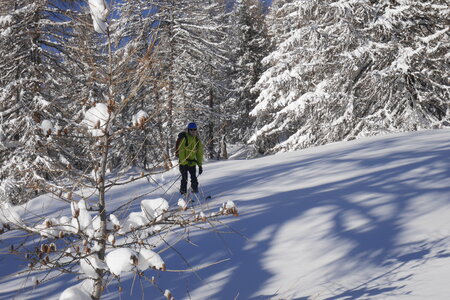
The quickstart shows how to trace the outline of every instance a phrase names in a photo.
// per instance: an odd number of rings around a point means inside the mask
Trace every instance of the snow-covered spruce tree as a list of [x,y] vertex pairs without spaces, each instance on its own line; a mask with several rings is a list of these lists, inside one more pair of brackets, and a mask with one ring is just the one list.
[[203,37],[209,45],[205,50],[205,60],[201,63],[203,71],[199,71],[200,86],[198,99],[200,103],[204,108],[199,107],[200,117],[201,122],[205,124],[204,129],[205,142],[207,146],[207,155],[211,158],[219,159],[225,157],[225,136],[226,132],[224,128],[226,124],[227,117],[224,111],[224,102],[227,100],[229,92],[227,84],[229,79],[226,76],[230,68],[231,62],[228,55],[231,51],[229,42],[231,37],[227,35],[229,31],[229,15],[226,11],[226,4],[224,0],[205,0],[202,4],[206,9],[205,13],[206,25],[202,23],[204,27],[203,31],[199,35]]
[[66,22],[61,22],[59,9],[48,0],[33,1],[2,1],[1,5],[3,10],[0,20],[1,39],[0,44],[0,113],[0,196],[2,200],[17,203],[25,201],[29,196],[41,191],[41,182],[55,178],[64,172],[67,161],[61,149],[52,145],[54,141],[52,135],[61,135],[65,117],[62,112],[67,104],[67,99],[62,91],[67,86],[69,77],[60,64],[64,57],[59,44],[67,33]]
[[159,8],[156,16],[158,20],[160,30],[158,34],[159,56],[164,64],[158,74],[163,93],[158,93],[158,102],[167,107],[165,117],[160,120],[164,127],[168,152],[173,149],[174,132],[184,128],[189,121],[197,121],[204,132],[208,151],[208,156],[215,157],[214,136],[218,131],[220,120],[219,107],[222,93],[220,82],[224,78],[219,75],[227,62],[226,53],[225,8],[224,1],[220,0],[202,1],[155,1]]
[[420,2],[402,1],[279,1],[271,12],[273,23],[269,23],[271,32],[283,32],[283,25],[289,19],[288,26],[294,29],[276,38],[276,50],[264,59],[269,67],[257,85],[260,94],[253,114],[264,122],[251,140],[262,153],[294,149],[384,132],[424,129],[449,125],[449,36],[447,23],[449,10],[446,1],[424,1]]
[[233,93],[231,98],[227,104],[232,120],[233,127],[230,129],[228,135],[231,142],[239,142],[246,141],[251,135],[255,120],[250,114],[254,107],[258,94],[251,91],[263,72],[262,59],[269,54],[270,47],[264,17],[262,3],[257,0],[241,0],[236,2],[233,10],[231,35],[233,48],[231,52],[233,64],[233,71],[231,75],[232,80],[231,87]]

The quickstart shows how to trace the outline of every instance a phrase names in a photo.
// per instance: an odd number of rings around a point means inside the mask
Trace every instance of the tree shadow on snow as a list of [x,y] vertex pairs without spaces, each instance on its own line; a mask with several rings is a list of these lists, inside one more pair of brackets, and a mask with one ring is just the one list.
[[[340,240],[350,246],[344,257],[338,258],[343,262],[364,262],[364,265],[383,266],[394,263],[401,264],[422,259],[431,253],[430,246],[425,240],[411,246],[399,245],[397,239],[406,220],[399,218],[409,207],[412,200],[427,193],[444,194],[448,191],[448,187],[435,188],[417,184],[425,178],[418,175],[424,172],[433,172],[432,179],[449,178],[450,172],[447,164],[438,168],[433,167],[449,160],[450,154],[448,145],[433,149],[424,148],[410,151],[395,151],[378,157],[376,151],[397,146],[397,139],[388,139],[383,141],[358,145],[354,148],[324,154],[310,155],[305,159],[256,169],[244,174],[236,174],[231,178],[222,178],[208,184],[208,189],[213,194],[227,188],[227,191],[239,196],[239,190],[251,186],[275,185],[279,182],[296,178],[307,180],[309,175],[318,163],[329,168],[323,171],[325,176],[334,172],[333,166],[344,173],[342,179],[334,180],[331,176],[329,181],[317,185],[297,188],[292,183],[292,190],[274,193],[257,199],[242,201],[242,206],[239,206],[242,216],[240,220],[231,223],[231,227],[251,239],[265,228],[270,236],[274,238],[283,226],[293,220],[300,218],[313,209],[323,207],[333,207],[332,228],[326,237]],[[238,234],[221,235],[203,234],[196,237],[194,242],[200,246],[183,249],[194,266],[208,260],[230,257],[231,261],[197,272],[203,280],[190,276],[179,276],[184,283],[173,294],[182,293],[183,287],[192,290],[210,282],[224,270],[229,269],[224,286],[211,286],[214,291],[208,299],[279,299],[277,290],[267,295],[257,295],[258,291],[272,280],[273,275],[262,263],[263,257],[273,247],[271,238],[256,241],[257,246],[249,247],[249,241]],[[393,292],[407,294],[404,285],[393,282],[385,287],[370,287],[370,281],[347,289],[328,299],[356,299],[363,295],[375,296]],[[346,228],[346,217],[349,213],[358,215],[369,221],[364,230],[355,230]],[[372,212],[383,205],[389,205],[391,211],[384,216]],[[351,201],[353,195],[374,195],[362,201]],[[336,268],[330,278],[339,278],[341,270]],[[256,212],[246,211],[247,207],[260,207]],[[401,253],[400,247],[411,249],[411,253]],[[384,203],[370,201],[384,196]],[[302,266],[291,267],[302,273]],[[355,172],[354,167],[365,172]],[[207,240],[216,239],[215,244]],[[295,289],[301,290],[301,283]]]

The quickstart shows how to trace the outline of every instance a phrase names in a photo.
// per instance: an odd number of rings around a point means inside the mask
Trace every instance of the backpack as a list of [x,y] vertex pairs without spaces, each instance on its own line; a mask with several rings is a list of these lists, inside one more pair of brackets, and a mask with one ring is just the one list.
[[175,146],[175,156],[178,157],[179,157],[179,147],[182,139],[185,138],[185,145],[187,148],[188,144],[188,140],[186,134],[186,132],[182,131],[184,132],[180,132],[178,135]]

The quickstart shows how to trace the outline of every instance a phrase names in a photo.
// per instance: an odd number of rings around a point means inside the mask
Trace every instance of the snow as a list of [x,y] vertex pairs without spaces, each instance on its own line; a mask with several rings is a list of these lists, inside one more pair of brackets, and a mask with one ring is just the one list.
[[[165,244],[161,248],[142,247],[139,251],[125,248],[114,248],[107,253],[106,264],[113,274],[121,277],[120,284],[129,299],[164,299],[160,291],[147,281],[138,279],[135,270],[143,270],[148,278],[154,277],[162,291],[168,289],[175,299],[400,299],[447,299],[450,291],[447,283],[450,273],[450,129],[386,135],[338,143],[255,159],[209,162],[200,179],[200,195],[213,195],[197,213],[216,211],[218,207],[239,209],[239,216],[222,217],[221,225],[209,230],[190,228],[187,238],[179,238],[172,249]],[[9,246],[15,239],[9,231],[1,235],[2,268],[0,278],[0,299],[57,299],[65,295],[76,295],[66,299],[81,299],[86,290],[78,286],[77,276],[64,275],[49,282],[34,286],[28,273],[13,275],[26,267],[21,258],[9,253]],[[170,208],[176,208],[179,195],[176,184],[173,189],[150,198],[141,207],[138,203],[130,208],[130,214],[110,217],[111,221],[120,225],[120,221],[128,216],[128,222],[140,218],[140,222],[149,222],[144,216],[142,207],[149,213],[165,206],[164,201],[154,199],[166,199]],[[44,195],[27,204],[26,212],[45,211],[47,219],[67,223],[70,210],[68,204],[55,201]],[[130,197],[155,188],[144,179],[111,189],[107,206],[112,209],[128,201]],[[117,282],[110,280],[103,299],[118,299]],[[178,169],[165,174],[158,184],[171,183],[179,177]],[[23,219],[25,210],[14,209]],[[152,269],[163,269],[163,264],[168,266],[166,272]],[[186,228],[180,228],[178,234],[185,232]],[[84,273],[94,274],[89,268]]]
[[14,183],[9,179],[5,179],[7,180],[2,180],[0,183],[0,193],[3,194],[7,195],[9,193],[13,192],[14,188]]
[[51,121],[47,120],[43,120],[41,123],[40,127],[45,134],[49,134],[52,133],[53,129],[53,125]]
[[87,207],[85,202],[83,199],[78,202],[78,208],[79,214],[78,212],[78,217],[72,219],[72,226],[76,228],[79,228],[79,230],[83,231],[92,227],[92,217],[88,211],[87,212]]
[[119,229],[121,226],[121,224],[118,218],[113,214],[112,213],[109,217],[110,220],[113,225],[118,227]]
[[132,124],[135,126],[139,126],[139,125],[144,123],[149,116],[148,115],[145,111],[140,110],[139,112],[132,116]]
[[84,290],[79,287],[75,286],[76,287],[71,287],[65,290],[64,291],[59,298],[59,300],[91,300],[91,298]]
[[184,210],[187,209],[187,205],[188,206],[186,202],[183,198],[181,198],[177,201],[179,202],[177,203],[180,209]]
[[106,4],[104,0],[89,0],[89,6],[93,23],[94,29],[96,32],[106,34],[107,32],[108,25],[106,21],[107,21],[107,17],[109,13]]
[[12,15],[3,15],[5,16],[0,16],[0,26],[3,26],[8,24],[12,22],[13,20],[13,19]]
[[420,38],[419,39],[425,43],[429,43],[436,39],[442,35],[443,35],[449,31],[449,29],[448,27],[441,30],[435,32],[435,33],[430,35],[426,37]]
[[125,221],[123,227],[119,232],[120,233],[124,233],[145,225],[149,223],[149,220],[141,213],[143,212],[132,212]]
[[106,263],[108,267],[112,274],[119,276],[124,272],[128,272],[132,270],[134,266],[134,260],[138,260],[138,254],[131,249],[127,248],[120,248],[110,252],[106,256]]
[[104,263],[100,260],[96,254],[92,254],[94,255],[89,256],[84,259],[83,258],[80,262],[80,266],[81,272],[85,274],[88,278],[94,278],[94,279],[98,277],[97,271],[96,270],[98,269],[103,270],[107,269],[105,263]]
[[105,126],[110,117],[108,110],[107,105],[103,103],[96,103],[94,107],[90,108],[85,114],[85,119],[84,117],[83,123],[89,130],[93,136],[103,136],[104,134],[103,130],[105,130]]
[[171,290],[166,289],[164,293],[164,297],[167,299],[171,300],[172,299],[172,295],[170,291]]
[[164,212],[166,212],[169,208],[169,203],[163,198],[157,198],[153,199],[146,199],[141,201],[141,207],[143,215],[143,216],[147,218],[150,222],[154,220],[158,220],[162,219]]
[[410,62],[411,58],[422,50],[422,48],[417,49],[415,50],[409,47],[404,48],[402,46],[399,50],[399,54],[397,58],[397,59],[392,62],[392,67],[394,70],[398,70],[402,73],[406,74],[408,71],[410,67]]
[[22,219],[18,212],[16,208],[12,206],[8,203],[0,203],[0,221],[4,224],[9,224],[7,223],[13,224],[17,224],[21,223]]
[[386,8],[383,15],[379,17],[377,21],[373,24],[376,26],[380,25],[385,27],[389,29],[392,29],[394,25],[394,20],[400,16],[404,11],[409,9],[411,5],[400,5],[400,6],[393,8]]
[[141,249],[139,253],[138,264],[138,269],[142,271],[144,271],[148,269],[148,268],[152,268],[160,270],[165,270],[165,264],[160,255],[153,251],[148,249]]

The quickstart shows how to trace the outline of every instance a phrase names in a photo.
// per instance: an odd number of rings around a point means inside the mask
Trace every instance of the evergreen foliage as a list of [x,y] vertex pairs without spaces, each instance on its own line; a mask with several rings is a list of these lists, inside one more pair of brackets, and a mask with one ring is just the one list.
[[158,39],[158,60],[162,62],[162,66],[158,76],[160,80],[160,87],[157,92],[159,105],[167,112],[162,116],[160,122],[162,135],[167,146],[167,156],[174,154],[169,151],[173,145],[175,133],[184,128],[189,121],[197,121],[203,129],[206,141],[208,156],[214,157],[216,152],[215,148],[214,135],[219,126],[220,112],[219,114],[220,102],[223,97],[223,88],[220,83],[223,77],[223,71],[226,67],[228,62],[226,55],[228,51],[226,41],[226,19],[225,2],[220,0],[191,1],[184,0],[180,1],[157,1],[158,11],[156,15],[159,24]]
[[448,3],[444,1],[424,1],[418,2],[402,1],[289,1],[280,0],[274,4],[270,19],[269,28],[276,44],[276,50],[264,59],[269,68],[255,87],[260,93],[257,105],[252,114],[262,120],[259,129],[251,139],[261,153],[283,151],[386,132],[425,129],[449,125],[449,60]]
[[67,33],[67,23],[62,21],[59,9],[46,0],[33,1],[3,1],[2,6],[8,9],[1,19],[0,26],[1,30],[0,51],[1,62],[0,93],[1,116],[0,133],[1,138],[0,155],[1,166],[0,170],[1,182],[0,195],[4,200],[9,199],[16,203],[25,201],[27,196],[33,195],[41,190],[41,183],[50,180],[64,172],[68,149],[56,143],[53,136],[60,135],[66,122],[64,109],[67,104],[67,98],[64,92],[65,88],[70,82],[70,78],[62,64],[64,57],[64,49],[60,42],[64,40]]
[[230,108],[229,116],[231,116],[233,127],[230,131],[229,136],[230,141],[234,143],[246,140],[251,136],[251,132],[254,128],[255,119],[250,116],[250,113],[253,109],[259,93],[251,91],[263,72],[262,59],[269,54],[270,45],[267,33],[262,4],[257,0],[240,0],[235,3],[232,20],[233,25],[231,34],[234,38],[233,43],[233,50],[231,53],[231,59],[233,62],[233,69],[231,75],[232,81],[230,85],[232,90],[231,97],[228,104]]
[[231,6],[226,0],[152,0],[108,1],[108,30],[104,33],[95,32],[88,2],[79,0],[0,1],[0,65],[0,118],[0,194],[2,199],[18,203],[47,190],[48,185],[64,190],[94,169],[93,162],[98,155],[93,138],[83,124],[86,112],[101,102],[114,110],[113,126],[116,131],[108,158],[108,169],[118,171],[133,167],[148,169],[173,167],[175,135],[191,121],[198,122],[208,158],[226,158],[226,143],[250,142],[263,154],[284,151],[393,131],[416,130],[449,126],[449,57],[448,4],[442,0],[419,2],[402,1],[332,0],[323,1],[275,0],[266,16],[259,0],[238,0]]

